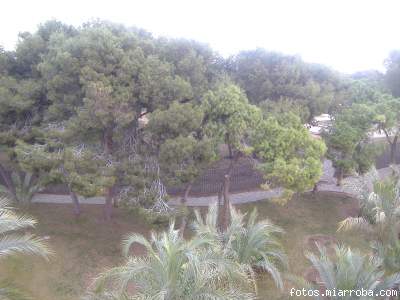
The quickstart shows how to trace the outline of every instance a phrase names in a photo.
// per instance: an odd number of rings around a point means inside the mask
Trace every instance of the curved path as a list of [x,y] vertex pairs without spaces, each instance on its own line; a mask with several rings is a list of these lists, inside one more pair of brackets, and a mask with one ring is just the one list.
[[[276,189],[266,190],[261,190],[246,192],[231,194],[230,199],[232,204],[242,204],[275,198],[281,195],[282,190],[280,187]],[[337,186],[332,177],[323,176],[323,177],[318,185],[318,191],[340,193],[349,196],[355,196],[355,192],[350,188],[351,184],[357,181],[357,177],[350,176],[343,180],[343,186]],[[67,195],[44,194],[38,193],[33,197],[32,202],[35,203],[43,203],[66,204],[71,203],[71,198]],[[187,201],[187,206],[207,206],[218,201],[216,194],[215,196],[189,197]],[[104,204],[105,201],[104,197],[95,197],[89,198],[79,197],[81,204]],[[391,174],[392,169],[389,167],[376,170],[380,179],[384,178]],[[169,202],[170,205],[179,205],[180,199],[177,197],[171,199]]]

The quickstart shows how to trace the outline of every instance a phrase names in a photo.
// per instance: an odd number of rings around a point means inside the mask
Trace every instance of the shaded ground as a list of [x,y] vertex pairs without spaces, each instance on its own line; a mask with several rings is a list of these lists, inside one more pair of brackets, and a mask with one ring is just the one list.
[[[116,216],[111,224],[104,223],[101,218],[102,214],[101,207],[97,205],[90,205],[84,206],[83,218],[76,222],[72,215],[70,205],[62,205],[34,204],[29,213],[39,219],[38,233],[43,236],[49,236],[51,245],[56,253],[49,263],[38,260],[32,261],[20,258],[0,262],[0,272],[2,279],[11,279],[32,293],[35,299],[46,300],[76,300],[90,283],[94,275],[108,267],[121,263],[120,246],[121,239],[125,234],[133,231],[148,234],[150,227],[140,218],[134,217],[120,210],[116,210]],[[319,234],[331,236],[340,243],[344,243],[365,248],[367,243],[364,237],[358,234],[348,234],[336,233],[337,223],[342,220],[347,212],[356,210],[357,205],[354,200],[327,194],[320,194],[316,197],[307,194],[298,199],[294,199],[284,206],[265,201],[237,206],[243,210],[250,210],[256,206],[262,218],[267,217],[285,229],[284,244],[288,252],[290,264],[290,271],[300,275],[306,271],[308,266],[303,254],[305,250],[305,242],[310,235]],[[270,278],[260,278],[260,299],[287,299],[287,293],[281,293],[276,290]]]

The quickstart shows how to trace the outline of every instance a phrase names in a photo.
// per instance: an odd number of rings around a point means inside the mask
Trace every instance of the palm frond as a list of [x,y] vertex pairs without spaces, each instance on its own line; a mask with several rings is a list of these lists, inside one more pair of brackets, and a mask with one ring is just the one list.
[[309,260],[318,273],[319,282],[313,288],[325,288],[331,290],[358,290],[362,289],[375,291],[393,288],[400,283],[400,273],[396,273],[390,276],[385,276],[385,273],[375,259],[371,259],[366,255],[364,255],[357,251],[344,247],[335,247],[335,257],[329,257],[325,248],[319,247],[320,252],[320,256],[310,253],[306,255]]
[[31,234],[25,234],[25,235],[14,233],[15,234],[10,234],[0,237],[0,258],[5,256],[18,254],[33,255],[37,255],[42,257],[48,259],[52,253],[48,246],[42,238],[38,238]]
[[0,299],[3,300],[32,300],[32,298],[27,295],[19,290],[19,289],[9,284],[6,285],[8,286],[4,286],[0,285]]
[[128,256],[132,245],[136,243],[144,247],[147,251],[152,252],[153,252],[153,248],[151,244],[143,235],[133,233],[135,234],[130,234],[125,237],[122,242],[123,252],[124,256]]
[[[101,295],[106,298],[128,296],[132,299],[175,299],[179,300],[216,299],[253,299],[254,295],[249,290],[251,279],[245,269],[240,264],[221,254],[212,239],[202,236],[196,236],[188,241],[184,240],[174,228],[175,224],[171,223],[167,231],[160,234],[152,233],[150,241],[141,235],[131,234],[124,239],[124,251],[127,255],[130,247],[134,243],[142,244],[147,250],[147,257],[129,257],[123,265],[106,271],[96,278],[94,284],[94,292],[90,295]],[[129,294],[129,288],[133,284],[135,288],[135,295]]]
[[23,229],[32,228],[36,225],[37,221],[27,216],[20,216],[16,214],[10,210],[6,209],[0,209],[0,234],[4,234],[8,232],[15,231]]
[[365,218],[361,217],[349,217],[343,220],[344,221],[339,222],[337,231],[345,231],[361,229],[362,230],[366,230],[370,229],[370,224]]

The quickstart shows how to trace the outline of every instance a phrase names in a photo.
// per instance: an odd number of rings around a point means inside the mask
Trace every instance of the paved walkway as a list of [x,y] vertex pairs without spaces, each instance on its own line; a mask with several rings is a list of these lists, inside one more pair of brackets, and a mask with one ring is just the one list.
[[[36,193],[32,199],[33,204],[34,203],[45,203],[64,204],[68,204],[72,203],[71,197],[68,195],[49,194],[41,193]],[[79,201],[83,204],[102,204],[106,203],[104,197],[95,197],[87,198],[80,196],[79,197]]]
[[[242,204],[275,198],[280,196],[282,192],[282,189],[273,189],[265,191],[262,190],[230,194],[231,204]],[[69,195],[62,195],[50,194],[36,193],[32,200],[33,203],[43,203],[66,204],[71,204],[71,199]],[[218,201],[218,197],[216,196],[211,196],[189,197],[187,201],[187,206],[207,206]],[[89,198],[79,197],[81,204],[104,204],[105,201],[104,197],[93,197]],[[327,191],[344,193],[340,187],[338,188],[334,185],[321,185],[318,191]],[[179,205],[180,201],[180,197],[174,197],[168,203],[173,206]]]
[[[232,194],[231,195],[231,204],[240,204],[253,202],[275,198],[281,195],[282,191],[281,187],[276,189],[266,190],[261,190]],[[351,196],[355,196],[355,192],[351,188],[352,183],[357,182],[359,178],[350,176],[344,179],[342,186],[337,186],[332,176],[327,176],[323,176],[318,186],[319,191],[340,193]],[[35,203],[44,203],[67,204],[71,203],[71,198],[67,195],[44,194],[38,193],[33,197],[32,202]],[[216,194],[215,196],[189,197],[187,203],[188,206],[207,206],[218,201]],[[104,204],[105,201],[104,197],[95,197],[89,198],[79,197],[80,202],[83,204]],[[380,179],[387,177],[392,171],[389,167],[378,170],[378,175]],[[179,205],[180,197],[170,199],[169,204],[174,205]],[[323,166],[329,170],[324,170],[326,175],[332,167],[328,164]]]
[[[282,189],[271,189],[273,190],[263,191],[264,190],[246,192],[240,193],[231,194],[230,199],[232,204],[240,204],[254,202],[273,198],[277,197],[281,195]],[[210,204],[218,202],[218,198],[215,194],[215,196],[199,197],[189,197],[187,201],[187,206],[209,206]],[[179,205],[180,201],[179,197],[170,200],[168,204],[175,205]]]

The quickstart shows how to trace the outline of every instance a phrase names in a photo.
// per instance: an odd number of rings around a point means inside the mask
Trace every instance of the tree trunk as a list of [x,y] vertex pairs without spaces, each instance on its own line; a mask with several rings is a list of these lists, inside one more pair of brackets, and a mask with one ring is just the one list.
[[224,176],[219,196],[219,208],[221,208],[222,197],[223,195],[223,200],[222,207],[221,211],[219,213],[219,221],[221,230],[225,230],[227,227],[230,220],[230,213],[229,209],[230,195],[229,191],[230,189],[230,181],[234,168],[234,167],[239,159],[240,155],[240,153],[236,153],[231,162],[226,174]]
[[224,183],[222,183],[220,188],[218,192],[218,207],[221,207],[223,203],[223,197]]
[[104,217],[106,221],[110,221],[112,217],[113,203],[113,196],[112,187],[107,187],[109,188],[106,188],[105,200],[104,211]]
[[77,218],[81,215],[81,209],[79,200],[77,194],[70,189],[70,196],[72,200],[74,206],[73,210],[74,214]]
[[393,140],[391,144],[390,145],[390,162],[392,165],[396,164],[396,154],[397,144],[398,136],[396,135]]
[[113,200],[113,206],[114,208],[118,208],[118,201],[117,197],[114,197]]
[[315,183],[313,188],[312,193],[315,194],[318,192],[318,183],[319,182]]
[[224,184],[223,195],[224,199],[222,213],[221,226],[221,230],[225,232],[228,227],[228,225],[230,221],[230,196],[229,192],[230,184],[230,175],[226,174],[224,178]]
[[224,180],[221,184],[221,186],[218,192],[218,200],[217,209],[218,225],[220,229],[223,227],[221,226],[224,212],[223,207],[223,203],[224,185]]
[[343,169],[341,167],[338,169],[337,182],[337,186],[341,186],[342,185],[343,175]]
[[10,176],[5,169],[1,163],[0,166],[0,174],[8,190],[11,194],[14,199],[17,200],[17,198],[15,186]]
[[140,118],[147,114],[147,110],[146,112],[142,112],[142,107],[139,105],[138,105],[135,112],[136,114],[136,116],[133,122],[133,132],[135,139],[138,137],[139,126],[139,122]]
[[[181,206],[182,208],[186,207],[188,197],[192,188],[193,184],[191,183],[189,183],[185,189],[183,197],[181,199]],[[186,211],[182,218],[179,233],[182,238],[183,237],[187,222],[187,218]]]
[[230,159],[233,159],[233,153],[231,145],[228,144],[228,154]]
[[[104,218],[108,221],[111,220],[112,216],[113,204],[113,186],[110,187],[106,188],[105,193]],[[109,157],[112,155],[113,151],[113,132],[112,128],[107,128],[104,133],[103,140],[105,154]]]

